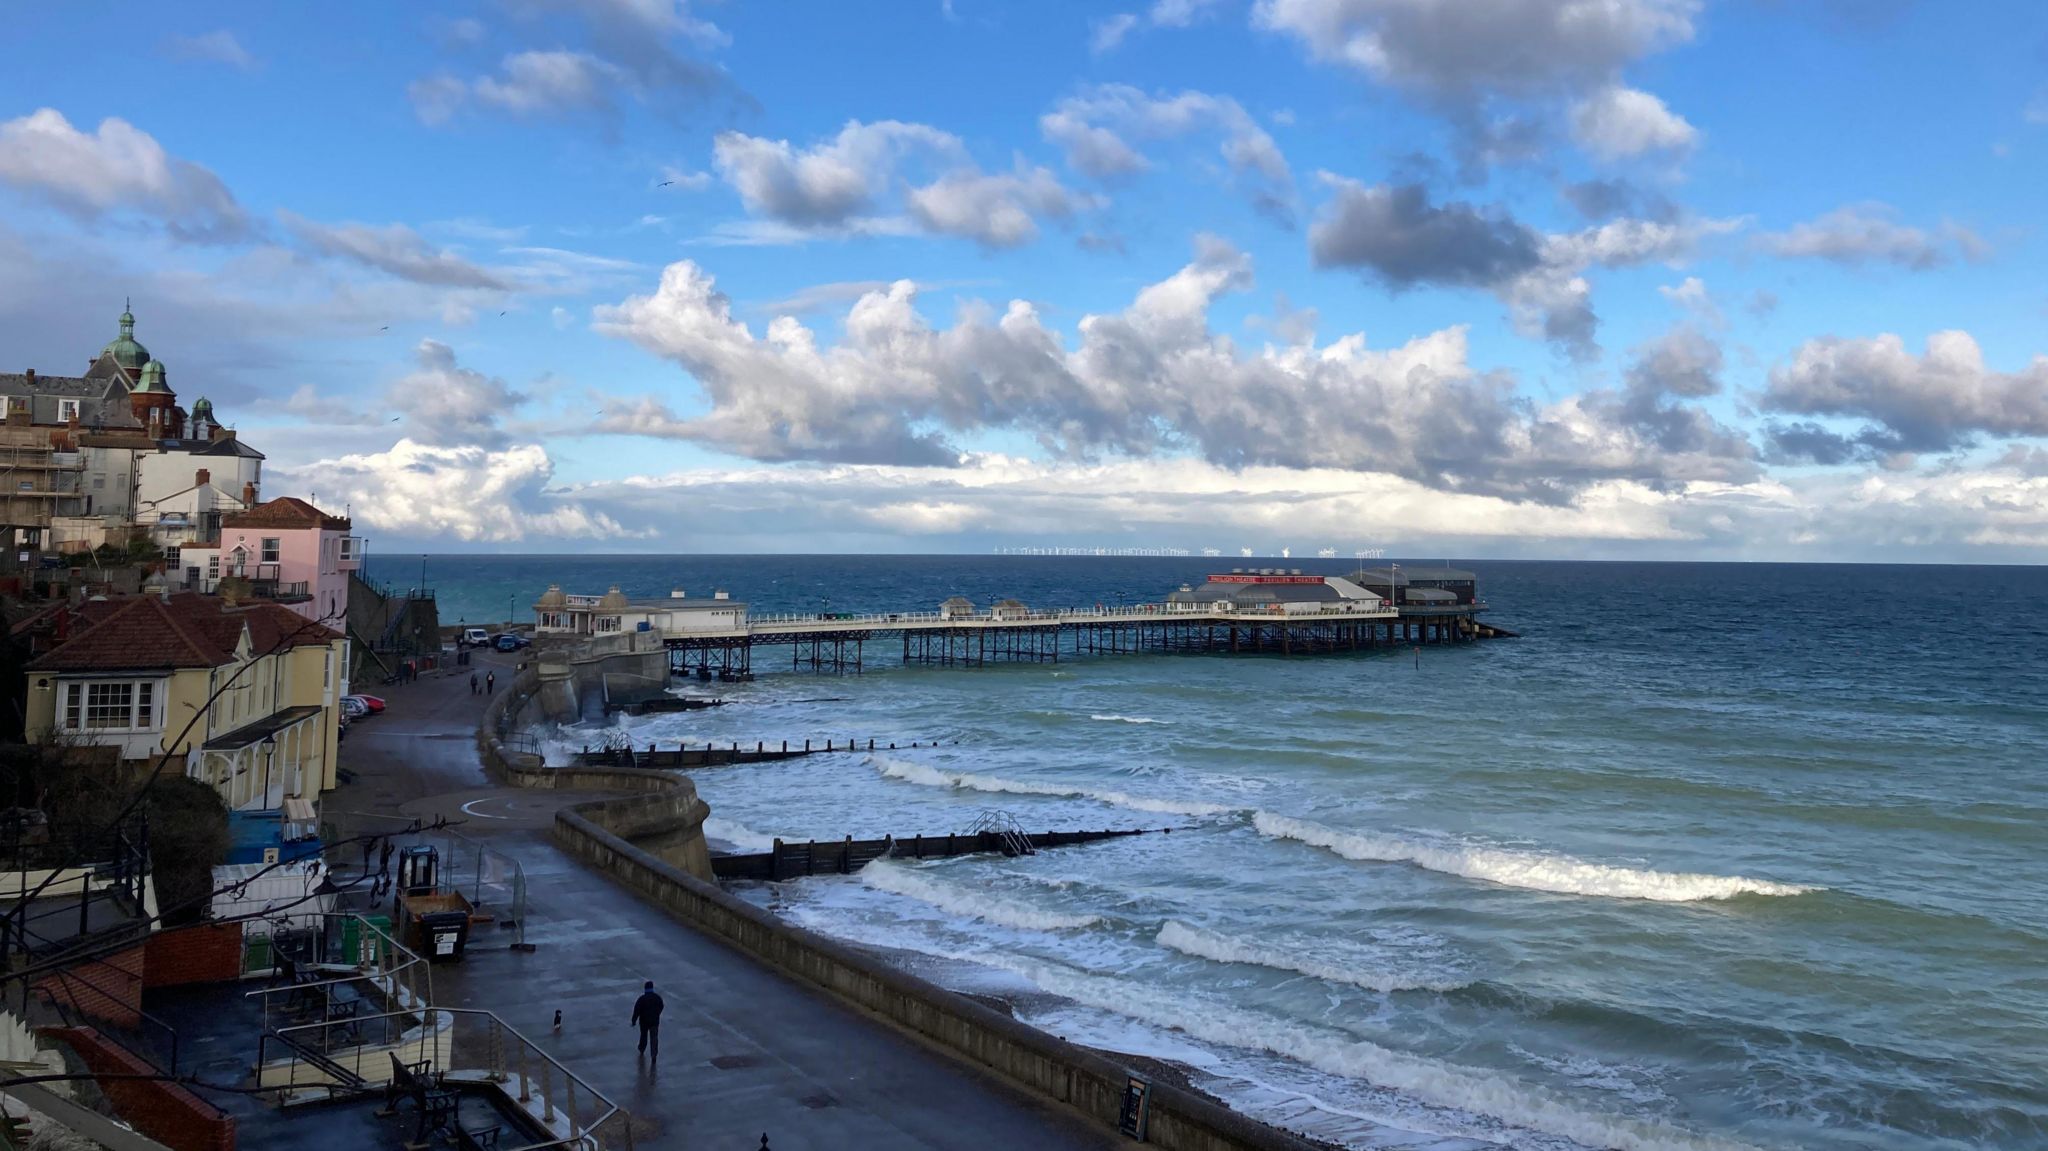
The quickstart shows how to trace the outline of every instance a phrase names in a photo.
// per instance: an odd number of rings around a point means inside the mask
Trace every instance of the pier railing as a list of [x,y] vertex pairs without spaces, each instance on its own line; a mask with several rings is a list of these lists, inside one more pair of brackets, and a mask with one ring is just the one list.
[[1144,604],[1097,607],[952,614],[938,612],[750,614],[745,625],[751,631],[810,630],[884,630],[906,626],[979,625],[987,626],[1144,621],[1178,617],[1224,617],[1254,619],[1373,618],[1392,617],[1399,610],[1383,601],[1347,601],[1320,605],[1310,610],[1285,610],[1290,605],[1220,606],[1213,604]]

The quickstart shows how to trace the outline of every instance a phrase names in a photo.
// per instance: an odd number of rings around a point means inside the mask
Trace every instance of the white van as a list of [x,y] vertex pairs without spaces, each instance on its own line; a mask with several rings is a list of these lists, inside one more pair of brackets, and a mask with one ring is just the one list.
[[490,637],[487,629],[479,627],[472,627],[462,630],[459,643],[463,646],[471,646],[478,647],[490,645]]

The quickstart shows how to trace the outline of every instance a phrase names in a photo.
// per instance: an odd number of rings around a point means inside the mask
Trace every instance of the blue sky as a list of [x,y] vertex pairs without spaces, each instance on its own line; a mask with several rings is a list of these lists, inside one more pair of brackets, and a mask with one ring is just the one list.
[[[1164,0],[1127,5],[486,0],[471,4],[57,6],[17,23],[0,102],[0,339],[12,370],[75,371],[109,337],[123,297],[186,402],[203,394],[271,459],[268,488],[344,505],[383,547],[494,550],[983,550],[991,546],[1104,545],[1574,556],[2041,562],[2048,550],[2048,302],[2039,229],[2048,155],[2048,14],[2033,5],[1856,0]],[[130,64],[93,68],[113,36]]]

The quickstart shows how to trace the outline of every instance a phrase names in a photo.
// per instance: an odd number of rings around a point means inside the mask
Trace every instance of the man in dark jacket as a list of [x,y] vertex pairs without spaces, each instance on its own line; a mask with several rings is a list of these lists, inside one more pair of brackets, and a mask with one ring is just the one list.
[[643,993],[635,1002],[630,1022],[639,1027],[639,1052],[643,1055],[650,1055],[658,1061],[659,1042],[658,1033],[660,1017],[665,1005],[661,996],[655,992],[653,980],[645,981]]

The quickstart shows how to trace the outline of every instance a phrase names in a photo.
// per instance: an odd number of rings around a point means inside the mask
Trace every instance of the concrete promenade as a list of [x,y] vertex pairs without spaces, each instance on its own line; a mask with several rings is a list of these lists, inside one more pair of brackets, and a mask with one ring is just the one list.
[[[979,1150],[992,1145],[1025,1148],[1107,1148],[1120,1141],[1069,1110],[1031,1098],[680,924],[557,850],[546,837],[555,808],[595,797],[591,794],[492,787],[479,761],[473,736],[485,701],[469,694],[467,668],[441,677],[385,689],[363,688],[390,701],[386,714],[353,725],[340,761],[356,777],[326,797],[325,812],[343,836],[392,826],[395,818],[441,815],[465,821],[460,831],[520,860],[528,881],[527,941],[537,946],[529,955],[508,950],[510,933],[480,926],[465,961],[434,969],[436,999],[445,1005],[493,1010],[634,1115],[636,1147],[754,1151],[765,1132],[774,1151],[857,1147]],[[652,978],[666,999],[660,1062],[649,1066],[636,1057],[629,1012],[642,980]],[[512,678],[516,657],[478,654],[477,671],[497,670],[501,690]],[[551,1028],[555,1010],[564,1013],[559,1033]]]

